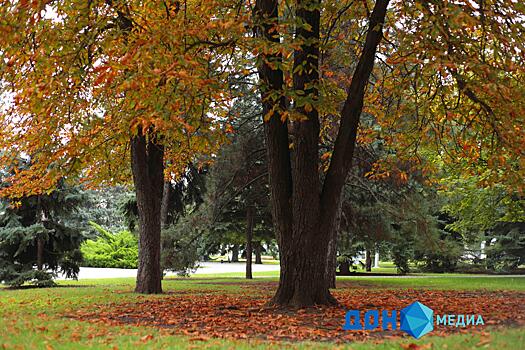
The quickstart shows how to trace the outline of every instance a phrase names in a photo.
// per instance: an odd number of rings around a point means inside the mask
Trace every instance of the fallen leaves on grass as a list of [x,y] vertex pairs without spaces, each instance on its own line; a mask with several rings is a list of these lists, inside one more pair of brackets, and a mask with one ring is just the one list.
[[150,335],[146,335],[140,338],[140,339],[142,342],[146,342],[153,339],[154,338],[153,335],[149,334]]
[[485,332],[481,332],[480,336],[480,340],[476,345],[477,347],[481,347],[489,345],[491,342],[491,338],[490,333]]
[[[137,302],[132,303],[105,305],[90,311],[79,311],[69,317],[102,324],[119,325],[153,326],[176,333],[187,335],[194,341],[206,340],[212,337],[241,339],[252,338],[268,340],[304,340],[345,342],[343,341],[390,339],[396,337],[407,337],[402,331],[384,331],[380,328],[370,331],[342,331],[346,310],[355,309],[364,311],[374,309],[399,310],[417,300],[434,310],[435,315],[450,314],[481,314],[488,325],[500,326],[523,325],[525,312],[525,293],[511,292],[415,290],[387,290],[339,289],[333,292],[340,304],[332,307],[320,306],[298,310],[285,310],[265,307],[265,303],[269,300],[270,294],[257,291],[257,284],[251,284],[246,287],[252,289],[251,294],[226,294],[206,292],[189,294],[172,294],[161,297],[146,297]],[[466,329],[453,327],[439,326],[434,328],[433,335],[446,335]],[[465,331],[472,332],[483,332],[483,326],[471,326]],[[478,347],[490,343],[490,337],[482,334],[482,338]],[[407,349],[426,349],[423,345]]]

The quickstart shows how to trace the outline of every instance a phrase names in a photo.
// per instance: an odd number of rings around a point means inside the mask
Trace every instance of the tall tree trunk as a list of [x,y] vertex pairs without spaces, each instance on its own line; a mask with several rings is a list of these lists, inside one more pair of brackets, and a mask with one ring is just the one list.
[[133,179],[135,187],[139,220],[139,260],[136,286],[135,291],[139,293],[162,293],[160,256],[161,250],[161,208],[164,178],[164,168],[163,161],[164,151],[162,145],[155,142],[155,138],[150,135],[146,136],[140,133],[131,139],[131,152]]
[[371,251],[370,249],[366,249],[365,254],[365,271],[369,272],[371,271],[372,263]]
[[[307,306],[315,304],[330,304],[335,302],[329,291],[329,281],[326,275],[326,269],[330,237],[336,229],[336,218],[342,189],[351,164],[366,85],[373,67],[377,47],[382,37],[382,26],[389,0],[378,0],[371,15],[364,47],[348,91],[348,96],[341,114],[341,123],[329,169],[321,193],[319,175],[319,119],[315,103],[318,97],[319,28],[320,22],[320,0],[298,0],[295,15],[305,25],[297,26],[296,37],[298,42],[302,40],[301,47],[294,52],[294,90],[303,92],[311,101],[296,101],[296,110],[304,116],[306,120],[294,123],[293,167],[291,162],[287,123],[281,121],[282,111],[286,109],[286,101],[282,94],[283,86],[282,58],[279,52],[261,54],[258,62],[262,96],[263,112],[267,121],[265,125],[273,218],[281,255],[281,270],[278,290],[270,303],[285,306]],[[278,0],[257,0],[255,9],[257,34],[277,46],[280,41],[278,29]]]
[[282,257],[286,257],[285,262],[281,267],[282,271],[279,287],[273,299],[274,304],[300,307],[317,304],[332,304],[336,302],[330,293],[326,278],[326,267],[330,232],[320,230],[321,217],[320,212],[319,136],[320,128],[318,111],[315,105],[318,99],[319,72],[318,68],[319,58],[320,19],[319,0],[301,0],[297,2],[296,17],[306,25],[296,27],[296,39],[302,42],[300,47],[294,53],[294,70],[293,83],[295,91],[301,91],[308,100],[295,102],[295,110],[305,117],[303,121],[293,122],[294,134],[294,145],[292,153],[292,191],[293,195],[291,200],[293,225],[291,234],[282,237],[283,246],[280,250]]
[[252,272],[252,241],[253,237],[254,215],[254,209],[252,206],[248,206],[246,213],[246,279],[253,279]]
[[337,263],[336,259],[337,259],[336,253],[337,249],[337,232],[334,230],[333,234],[331,235],[330,240],[328,246],[328,252],[326,268],[326,275],[329,288],[336,288],[336,273]]
[[337,210],[337,214],[336,218],[335,229],[331,232],[329,244],[326,271],[327,280],[330,288],[336,288],[336,279],[337,257],[338,233],[341,225],[342,207],[342,200],[340,200]]
[[239,245],[235,244],[234,244],[231,251],[232,253],[232,257],[231,261],[234,262],[239,262]]
[[[294,289],[292,279],[286,277],[290,268],[295,265],[295,257],[289,252],[293,251],[293,246],[288,238],[292,233],[292,212],[291,208],[292,188],[291,165],[289,149],[289,141],[287,123],[281,120],[282,111],[286,108],[286,100],[281,93],[284,82],[283,72],[280,68],[274,69],[273,65],[279,67],[282,63],[282,56],[280,51],[259,56],[258,68],[261,81],[261,89],[263,112],[269,119],[264,124],[268,161],[268,167],[272,213],[274,228],[279,246],[281,267],[278,294],[289,289]],[[274,29],[278,22],[278,0],[257,0],[255,9],[257,24],[255,28],[257,36],[264,38],[268,41],[278,45],[281,40]]]
[[383,36],[382,29],[385,18],[389,0],[377,0],[370,16],[368,29],[363,49],[349,87],[347,91],[347,98],[342,109],[340,125],[329,166],[323,186],[321,199],[322,217],[328,230],[336,221],[337,210],[333,210],[335,205],[336,209],[341,198],[341,192],[352,164],[356,141],[359,122],[364,102],[365,90],[374,65],[376,50]]
[[[45,243],[43,239],[40,234],[39,234],[36,241],[37,245],[37,268],[39,271],[43,269],[44,259],[44,247]],[[39,215],[38,219],[36,220],[39,222],[44,226],[44,222],[46,219],[45,213],[42,209],[41,200],[41,196],[37,196],[37,215]]]
[[261,242],[256,242],[254,247],[255,259],[255,264],[262,264],[262,247]]
[[[162,197],[160,214],[161,226],[161,230],[166,229],[169,225],[168,215],[169,211],[169,205],[170,197],[171,185],[169,181],[164,181]],[[161,253],[161,262],[160,277],[162,281],[164,274],[164,269],[165,267],[163,255],[164,253],[164,245],[165,247],[164,239],[162,235],[162,230],[161,233],[160,249]]]
[[168,219],[170,194],[171,189],[171,185],[169,181],[164,181],[163,188],[162,200],[161,205],[161,211],[160,215],[161,219],[161,227],[164,229],[168,227],[169,223]]
[[[144,135],[140,127],[137,134],[130,139],[131,149],[131,163],[138,210],[139,224],[139,260],[135,292],[148,294],[157,293],[162,293],[161,280],[162,271],[160,262],[161,258],[161,209],[164,179],[164,149],[162,145],[155,143],[155,135]],[[118,26],[125,34],[125,41],[133,26],[133,22],[121,10],[116,9]],[[112,0],[105,0],[111,8],[115,5]]]
[[38,270],[42,270],[43,269],[44,261],[44,247],[45,243],[43,238],[39,237],[38,239],[37,237],[37,268]]

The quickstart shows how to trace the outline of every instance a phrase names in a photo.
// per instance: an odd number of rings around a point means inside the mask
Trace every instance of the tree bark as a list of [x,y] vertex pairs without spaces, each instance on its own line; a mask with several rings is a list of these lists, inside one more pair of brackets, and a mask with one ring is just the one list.
[[336,283],[337,253],[336,255],[337,249],[337,231],[334,230],[330,238],[328,245],[328,252],[326,268],[326,273],[328,285],[329,288],[336,288]]
[[260,242],[256,242],[255,247],[254,245],[255,260],[255,264],[263,264],[262,261],[262,247]]
[[168,227],[169,223],[168,217],[169,209],[169,203],[170,197],[171,185],[169,181],[164,181],[163,188],[162,200],[161,205],[161,215],[160,213],[161,221],[161,227],[164,229]]
[[374,65],[376,50],[382,38],[382,29],[389,0],[377,0],[369,20],[369,26],[364,46],[351,82],[347,92],[347,98],[341,112],[341,121],[330,163],[325,179],[321,197],[321,216],[323,220],[321,227],[324,232],[333,232],[336,228],[338,210],[333,209],[340,206],[342,190],[352,163],[355,147],[358,127],[364,101],[365,89]]
[[45,242],[44,242],[43,238],[39,237],[38,239],[37,237],[37,269],[39,270],[43,270],[44,260],[44,246]]
[[[282,55],[278,52],[259,55],[258,69],[261,82],[261,92],[263,112],[268,121],[264,123],[266,145],[268,158],[268,167],[272,214],[277,241],[279,246],[281,267],[278,294],[286,290],[294,288],[291,279],[286,278],[289,269],[296,264],[294,255],[287,252],[294,250],[289,238],[292,233],[292,212],[291,208],[292,188],[291,163],[289,149],[289,141],[287,123],[281,120],[282,111],[286,109],[286,100],[282,94],[284,79],[281,68],[273,69],[271,65],[276,64],[279,68],[282,63]],[[278,45],[280,41],[278,34],[274,27],[278,24],[278,0],[256,0],[255,17],[258,22],[255,29],[258,36],[263,37],[268,41]]]
[[350,263],[347,261],[343,261],[345,262],[340,263],[339,268],[340,275],[345,276],[351,275],[350,274]]
[[253,237],[254,215],[254,209],[252,206],[248,206],[246,213],[246,279],[253,279],[252,272],[252,241]]
[[232,253],[232,257],[231,262],[239,262],[239,245],[235,244],[234,244],[231,251]]
[[328,250],[328,255],[327,259],[326,272],[327,280],[330,288],[336,288],[336,280],[337,258],[338,234],[341,225],[342,207],[342,199],[341,199],[338,206],[337,211],[335,229],[331,232]]
[[321,215],[328,229],[335,222],[336,210],[333,210],[334,204],[338,205],[341,198],[342,189],[351,166],[354,153],[359,122],[364,102],[365,89],[374,65],[376,50],[383,36],[382,29],[389,0],[377,0],[369,20],[369,26],[364,46],[351,82],[347,92],[347,98],[341,112],[341,121],[330,163],[323,186],[321,202],[322,213]]
[[[315,104],[318,97],[319,30],[320,22],[320,0],[298,0],[295,15],[305,26],[297,26],[296,39],[302,42],[299,49],[294,52],[294,90],[303,92],[310,100],[296,101],[295,109],[305,117],[304,121],[294,123],[293,157],[291,159],[287,124],[281,121],[282,111],[286,109],[286,101],[282,93],[283,85],[282,58],[279,53],[265,53],[260,55],[258,64],[261,83],[263,111],[266,120],[265,127],[273,220],[280,250],[281,264],[279,288],[269,304],[300,307],[318,304],[331,304],[335,302],[329,291],[330,277],[326,275],[329,242],[336,229],[336,218],[342,189],[351,164],[366,85],[373,67],[377,47],[382,37],[382,25],[385,17],[388,0],[378,0],[371,15],[368,32],[363,50],[349,88],[347,100],[341,113],[341,123],[329,169],[322,190],[319,177],[319,117]],[[257,21],[256,31],[259,36],[276,45],[281,41],[275,26],[278,22],[278,0],[257,0],[255,10]]]
[[[320,193],[318,136],[320,131],[318,112],[314,105],[318,97],[318,77],[320,13],[317,0],[298,1],[296,14],[307,26],[299,26],[295,36],[304,42],[294,53],[294,72],[293,82],[295,91],[303,91],[305,96],[310,97],[311,101],[296,104],[295,109],[305,117],[304,121],[294,123],[294,145],[292,166],[288,163],[277,169],[278,177],[291,179],[292,196],[288,193],[286,199],[274,195],[272,204],[289,207],[285,216],[279,214],[276,218],[278,225],[291,224],[286,231],[280,230],[281,273],[278,289],[270,304],[299,307],[317,304],[331,304],[336,301],[330,294],[325,277],[328,242],[324,233],[319,231],[320,216],[319,205]],[[259,9],[268,10],[263,17],[277,19],[277,3],[269,1],[260,1],[268,6]],[[276,154],[289,153],[288,143],[275,152],[269,147],[270,183],[274,181],[271,164]],[[276,128],[271,124],[282,123],[274,113],[269,122],[268,129],[281,130]],[[278,41],[279,37],[271,33],[271,27],[266,27],[265,35],[269,40]],[[270,78],[277,75],[282,79],[282,71],[275,70],[270,73]],[[274,82],[266,76],[266,81],[270,83]],[[271,135],[266,134],[269,144]],[[277,88],[282,90],[282,82]],[[262,74],[267,73],[263,66]]]
[[140,133],[131,139],[131,152],[133,179],[135,187],[139,220],[139,260],[135,292],[149,294],[162,293],[160,256],[161,250],[161,205],[163,192],[164,174],[163,156],[164,152],[162,145],[156,143],[151,134],[146,136]]
[[371,255],[371,251],[370,249],[366,249],[365,254],[365,271],[369,272],[371,271],[372,261]]

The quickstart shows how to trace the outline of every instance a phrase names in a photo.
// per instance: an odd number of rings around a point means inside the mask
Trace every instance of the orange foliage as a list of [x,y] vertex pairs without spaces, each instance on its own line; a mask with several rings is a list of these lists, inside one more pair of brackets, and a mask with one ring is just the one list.
[[59,177],[78,175],[88,185],[130,182],[129,139],[139,129],[153,130],[165,143],[167,150],[167,176],[182,171],[196,155],[213,153],[223,141],[222,121],[226,120],[230,101],[227,78],[233,69],[230,61],[236,53],[234,42],[245,34],[246,14],[236,1],[220,0],[208,1],[196,0],[184,2],[170,1],[90,1],[22,2],[2,0],[0,4],[0,61],[9,63],[1,70],[2,90],[6,103],[0,113],[0,164],[14,168],[16,156],[31,157],[31,168],[16,173],[10,180],[12,186],[3,190],[2,194],[14,196],[33,193],[52,188]]
[[[342,331],[346,311],[353,309],[364,311],[374,309],[399,310],[417,300],[432,308],[436,314],[481,314],[486,323],[485,327],[468,327],[468,333],[484,332],[486,325],[494,326],[525,325],[523,298],[523,293],[515,292],[415,290],[368,290],[364,294],[362,287],[343,282],[345,288],[339,288],[333,292],[340,304],[339,306],[321,306],[296,310],[284,310],[265,307],[270,292],[274,290],[276,283],[239,284],[252,291],[239,294],[224,294],[224,292],[200,292],[178,293],[160,298],[143,298],[140,302],[106,305],[91,310],[81,310],[67,316],[86,321],[116,325],[130,324],[137,326],[152,326],[176,333],[190,336],[194,339],[222,338],[253,339],[276,341],[327,341],[342,342],[364,340],[386,340],[397,337],[407,337],[403,331],[383,331],[380,327],[372,331]],[[436,329],[430,334],[444,336],[465,329],[441,326]]]

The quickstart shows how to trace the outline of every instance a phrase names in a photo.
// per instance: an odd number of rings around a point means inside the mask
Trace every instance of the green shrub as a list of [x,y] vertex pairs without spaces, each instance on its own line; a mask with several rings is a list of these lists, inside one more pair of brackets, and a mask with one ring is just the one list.
[[95,240],[87,240],[81,245],[81,249],[84,259],[84,266],[92,267],[115,268],[137,268],[138,262],[138,242],[136,237],[129,231],[121,231],[113,234],[95,223],[89,222],[95,228],[100,236]]

